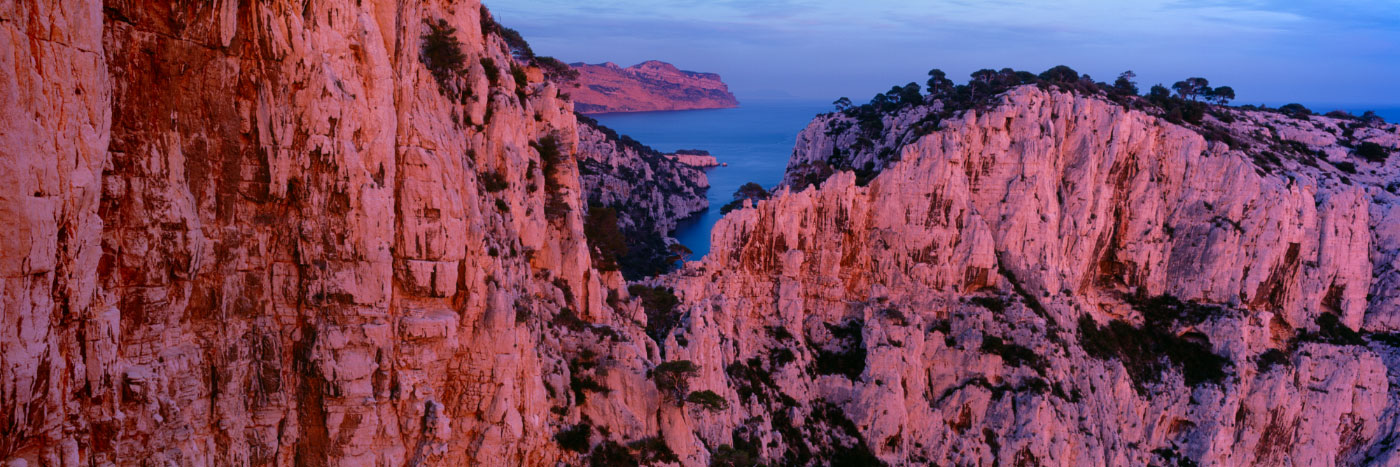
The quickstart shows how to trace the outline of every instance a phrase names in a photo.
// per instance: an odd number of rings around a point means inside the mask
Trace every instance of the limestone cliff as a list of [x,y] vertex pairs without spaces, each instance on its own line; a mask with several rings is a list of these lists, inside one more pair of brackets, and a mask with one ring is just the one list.
[[1400,460],[1394,439],[1400,396],[1392,389],[1400,377],[1394,298],[1399,160],[1366,160],[1351,149],[1369,142],[1385,149],[1400,145],[1400,127],[1328,118],[1294,118],[1270,112],[1221,109],[1229,133],[1208,140],[1196,131],[1098,96],[1024,85],[893,144],[924,117],[916,107],[885,116],[884,131],[863,142],[840,137],[840,113],[817,119],[800,137],[791,168],[862,153],[862,174],[837,169],[800,192],[786,188],[754,207],[736,211],[716,224],[710,255],[668,278],[683,302],[683,324],[666,343],[665,355],[700,365],[699,387],[716,391],[737,404],[696,424],[708,445],[729,444],[748,455],[786,462],[837,456],[899,463],[1106,465],[1167,464],[1183,458],[1203,464],[1264,465],[1392,464]]
[[11,465],[477,465],[786,463],[1137,464],[1177,462],[1285,465],[1396,464],[1400,401],[1400,227],[1396,125],[1217,108],[1204,125],[1171,123],[1171,115],[1089,93],[1021,86],[954,113],[935,101],[864,119],[822,116],[799,139],[789,183],[770,199],[733,212],[716,226],[711,254],[670,275],[627,285],[620,272],[598,268],[586,225],[589,200],[637,209],[622,221],[660,231],[694,205],[697,181],[579,121],[547,73],[512,56],[515,49],[478,2],[159,2],[0,2],[0,221],[7,232],[0,244],[0,459]]
[[576,101],[576,108],[583,113],[628,112],[701,109],[738,107],[739,103],[718,74],[696,72],[681,70],[668,63],[653,60],[624,68],[610,62],[598,65],[577,63],[571,65],[579,74],[572,87],[565,90]]
[[[0,340],[0,460],[54,465],[159,463],[180,465],[473,464],[547,464],[575,458],[554,437],[586,419],[611,434],[593,434],[593,443],[630,441],[657,436],[659,422],[644,374],[657,350],[637,325],[620,274],[593,269],[581,222],[585,205],[578,175],[579,131],[571,105],[539,70],[514,60],[495,23],[476,2],[167,2],[69,0],[0,4],[0,171],[7,181],[0,190],[2,309]],[[597,379],[630,391],[609,392],[585,383]]]
[[708,180],[703,170],[672,159],[653,149],[599,124],[593,119],[580,115],[579,136],[580,147],[579,172],[585,198],[590,205],[608,208],[616,212],[621,233],[625,236],[628,251],[622,260],[622,272],[629,278],[638,278],[669,271],[672,261],[667,245],[674,242],[669,236],[679,220],[706,209]]

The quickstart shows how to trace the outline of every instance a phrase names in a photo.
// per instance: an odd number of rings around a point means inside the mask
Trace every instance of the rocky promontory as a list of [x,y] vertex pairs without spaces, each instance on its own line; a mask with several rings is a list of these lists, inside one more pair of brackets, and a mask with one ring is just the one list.
[[575,63],[570,66],[580,74],[573,83],[576,87],[566,90],[574,101],[576,110],[583,113],[632,112],[728,108],[737,107],[739,103],[718,74],[696,72],[681,70],[668,63],[653,60],[624,68],[613,63],[593,64]]
[[714,229],[711,254],[668,274],[628,278],[628,254],[649,242],[683,258],[663,237],[677,219],[705,207],[705,174],[577,115],[557,63],[531,56],[521,36],[495,21],[477,1],[183,2],[74,0],[0,3],[0,226],[0,461],[7,465],[1193,465],[1396,465],[1400,459],[1400,237],[1400,127],[1372,118],[1220,105],[1112,89],[1067,73],[980,72],[967,85],[909,86],[816,118],[799,138],[784,182],[772,193],[756,185]]

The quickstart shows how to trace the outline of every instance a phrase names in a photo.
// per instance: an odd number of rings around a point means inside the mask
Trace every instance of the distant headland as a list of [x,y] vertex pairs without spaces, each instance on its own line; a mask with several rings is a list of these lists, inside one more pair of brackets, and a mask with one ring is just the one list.
[[569,65],[579,72],[575,88],[568,91],[575,103],[575,110],[581,113],[633,112],[727,108],[737,107],[739,103],[718,74],[680,70],[669,63],[653,60],[625,68],[610,62],[599,64],[574,63]]

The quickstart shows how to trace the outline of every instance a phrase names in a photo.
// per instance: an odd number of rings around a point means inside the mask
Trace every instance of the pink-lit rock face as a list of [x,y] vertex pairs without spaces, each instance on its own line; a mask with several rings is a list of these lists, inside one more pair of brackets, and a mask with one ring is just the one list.
[[[1355,158],[1362,142],[1400,147],[1398,127],[1230,110],[1232,147],[1113,102],[1029,86],[1002,95],[995,106],[958,115],[918,138],[901,139],[918,110],[888,116],[872,148],[899,148],[890,158],[826,128],[842,116],[821,116],[799,138],[792,173],[839,150],[875,167],[863,187],[849,171],[804,190],[782,190],[716,225],[711,255],[640,285],[673,288],[679,299],[671,316],[664,292],[635,288],[591,265],[583,207],[590,199],[635,206],[658,229],[703,206],[701,171],[609,142],[535,69],[518,88],[502,39],[484,32],[477,2],[0,3],[0,457],[7,465],[574,465],[597,459],[649,459],[684,466],[754,455],[777,465],[830,459],[892,463],[1139,465],[1183,455],[1205,465],[1395,464],[1400,356],[1400,156],[1380,164]],[[465,66],[439,83],[425,66],[421,53],[426,19],[454,26]],[[663,362],[689,360],[699,368],[676,387],[658,383]],[[1317,158],[1286,156],[1265,170],[1265,151],[1287,146]],[[1194,305],[1144,300],[1167,293]]]
[[[1395,125],[1361,128],[1333,119],[1294,120],[1266,112],[1239,112],[1232,130],[1242,142],[1257,131],[1306,132],[1336,160],[1356,163],[1355,175],[1322,161],[1317,167],[1291,160],[1267,173],[1245,151],[1206,141],[1200,134],[1105,100],[1024,86],[1008,92],[992,110],[968,112],[908,144],[864,187],[845,171],[801,192],[779,190],[771,199],[732,213],[716,225],[710,255],[668,278],[690,311],[687,331],[667,343],[667,354],[700,362],[706,386],[746,404],[697,424],[711,445],[738,429],[754,433],[766,456],[793,454],[791,440],[778,435],[779,394],[794,398],[799,415],[826,401],[843,409],[874,453],[891,464],[946,460],[960,465],[1018,461],[1079,466],[1160,463],[1168,452],[1223,465],[1396,462],[1388,436],[1395,431],[1399,398],[1390,388],[1400,369],[1395,348],[1378,333],[1370,345],[1332,345],[1297,335],[1319,331],[1315,319],[1328,312],[1350,328],[1393,332],[1396,231],[1394,182],[1400,162],[1368,163],[1337,149],[1333,132],[1395,148],[1400,139]],[[1215,307],[1205,319],[1156,330],[1194,340],[1230,361],[1220,382],[1186,385],[1180,369],[1136,392],[1129,362],[1091,357],[1085,331],[1121,318],[1127,327],[1142,325],[1145,314],[1128,303],[1163,294]],[[799,138],[793,166],[851,147],[829,137],[833,115],[817,119]],[[756,391],[738,387],[724,369],[752,362],[769,372],[774,383]],[[822,373],[823,360],[856,352],[851,376]],[[920,118],[911,111],[885,122],[892,133]]]
[[[589,347],[606,377],[640,379],[655,351],[636,325],[620,275],[592,270],[583,236],[576,116],[551,82],[488,79],[487,62],[508,79],[513,62],[496,35],[482,35],[478,2],[223,2],[170,5],[160,1],[11,2],[0,7],[0,152],[0,223],[7,225],[0,249],[4,286],[0,332],[0,459],[53,465],[163,463],[183,465],[350,464],[548,464],[570,457],[552,439],[556,431],[579,422],[583,412],[569,388],[569,361]],[[590,396],[594,424],[626,437],[656,433],[655,405],[633,392]],[[453,25],[466,65],[449,89],[435,82],[420,56],[425,19]],[[547,167],[540,154],[553,136],[561,159]],[[550,324],[563,312],[572,328]]]
[[668,63],[653,60],[625,68],[610,62],[596,65],[578,63],[570,65],[579,72],[579,78],[564,90],[574,100],[577,110],[583,113],[628,112],[726,108],[738,107],[739,103],[717,74],[695,72],[680,70]]

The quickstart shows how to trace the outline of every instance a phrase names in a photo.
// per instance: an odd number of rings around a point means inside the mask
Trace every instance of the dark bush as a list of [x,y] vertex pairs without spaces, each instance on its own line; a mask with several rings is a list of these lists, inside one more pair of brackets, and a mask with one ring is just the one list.
[[698,373],[699,367],[689,360],[677,360],[662,363],[653,368],[651,376],[658,388],[670,401],[678,403],[683,402],[688,391],[689,379],[693,377]]
[[616,210],[609,208],[595,205],[590,207],[584,223],[584,233],[591,250],[594,267],[601,271],[615,271],[619,269],[618,259],[628,251],[625,239],[618,226],[618,220]]
[[1301,104],[1295,103],[1292,103],[1279,107],[1278,111],[1284,114],[1297,118],[1305,118],[1312,115],[1312,111]]
[[583,355],[570,360],[569,364],[570,374],[570,388],[575,396],[576,402],[581,405],[586,402],[588,392],[608,394],[611,390],[597,381],[592,375],[584,375],[597,367],[596,355],[589,351],[585,351]]
[[554,437],[556,441],[563,449],[580,453],[587,453],[589,450],[592,426],[585,422],[557,432]]
[[483,35],[494,34],[500,36],[513,56],[517,59],[525,61],[531,61],[535,56],[528,43],[518,31],[500,25],[494,18],[483,4],[479,10],[481,27]]
[[659,346],[663,344],[665,339],[680,323],[680,313],[676,310],[679,303],[679,299],[670,288],[649,286],[640,284],[629,285],[628,291],[632,296],[640,298],[642,306],[647,316],[647,322],[646,332]]
[[1290,364],[1289,359],[1286,353],[1277,349],[1269,349],[1259,355],[1257,362],[1259,372],[1266,372],[1276,366]]
[[1079,81],[1080,77],[1078,73],[1070,67],[1063,65],[1058,65],[1041,73],[1038,77],[1042,80],[1052,83],[1074,83]]
[[479,61],[480,65],[483,67],[484,73],[488,79],[489,84],[493,87],[497,86],[499,84],[500,76],[500,71],[494,60],[488,57],[482,57]]
[[1315,342],[1335,345],[1350,346],[1365,345],[1365,341],[1360,334],[1340,322],[1340,318],[1335,313],[1325,312],[1315,317],[1315,323],[1318,327],[1318,331],[1303,331],[1294,337],[1294,347],[1297,343],[1306,342]]
[[770,361],[774,367],[785,365],[796,360],[795,354],[789,348],[777,348],[770,351]]
[[859,320],[852,320],[842,325],[823,324],[835,338],[832,344],[837,350],[818,349],[815,358],[815,370],[818,374],[829,375],[842,375],[853,381],[858,381],[865,368],[867,351],[863,342],[863,322]]
[[1120,94],[1129,95],[1137,95],[1139,92],[1137,85],[1133,80],[1136,76],[1136,74],[1130,70],[1124,72],[1118,76],[1113,85],[1113,89]]
[[977,296],[969,299],[970,302],[998,314],[1002,313],[1006,307],[1006,302],[1000,297],[993,296],[987,297]]
[[589,467],[637,467],[642,465],[632,451],[612,440],[606,439],[595,446],[589,456]]
[[1185,325],[1190,326],[1197,325],[1210,318],[1223,315],[1227,311],[1218,306],[1200,304],[1192,302],[1184,302],[1171,295],[1161,295],[1146,299],[1130,299],[1129,303],[1133,308],[1141,313],[1147,325],[1154,328],[1169,329]]
[[1115,320],[1100,328],[1091,317],[1084,315],[1079,319],[1079,337],[1081,346],[1089,356],[1102,360],[1116,359],[1124,364],[1139,394],[1146,395],[1150,385],[1160,382],[1162,373],[1172,367],[1180,370],[1187,385],[1195,386],[1205,383],[1218,383],[1226,377],[1225,368],[1229,360],[1211,352],[1206,344],[1178,336],[1170,329],[1148,325],[1140,328],[1120,320]]
[[980,348],[982,352],[1001,356],[1004,362],[1009,365],[1019,367],[1028,367],[1043,375],[1048,367],[1048,363],[1046,359],[1028,348],[1017,344],[1004,342],[1002,338],[996,336],[984,335],[982,343]]
[[720,395],[710,390],[692,392],[685,398],[685,402],[694,404],[705,410],[713,412],[723,411],[729,407],[728,402]]
[[456,29],[443,19],[439,19],[436,23],[424,19],[424,23],[428,28],[428,32],[421,37],[422,41],[420,52],[420,60],[430,72],[442,89],[446,89],[452,79],[462,73],[467,56],[461,50],[462,44],[455,36]]
[[748,182],[737,189],[733,195],[733,200],[721,208],[721,213],[726,214],[731,211],[742,207],[744,201],[747,200],[756,203],[761,200],[765,200],[769,198],[770,194],[765,188],[758,184],[753,182]]
[[498,192],[506,189],[510,186],[503,176],[497,172],[491,171],[486,172],[481,172],[479,176],[481,187],[488,192]]
[[679,463],[680,460],[670,447],[665,443],[664,439],[657,437],[647,437],[628,443],[628,447],[637,452],[637,458],[640,463],[644,465],[652,465],[660,463]]
[[1384,163],[1389,157],[1391,150],[1374,142],[1362,142],[1356,148],[1356,154],[1366,160],[1373,163]]
[[553,135],[548,135],[530,145],[540,154],[540,159],[544,174],[547,197],[544,208],[547,219],[554,220],[561,219],[569,213],[571,209],[567,203],[559,178],[560,166],[566,163],[565,155],[561,149],[558,139]]
[[534,59],[534,64],[540,68],[549,80],[559,82],[567,82],[576,80],[579,76],[579,72],[575,69],[561,61],[552,57],[544,56],[539,56]]
[[748,452],[734,448],[731,444],[719,445],[711,456],[710,467],[753,467],[759,465],[758,461],[754,455]]
[[510,70],[515,84],[515,89],[520,101],[523,102],[527,99],[527,93],[529,86],[528,77],[524,68],[516,65],[512,65]]

